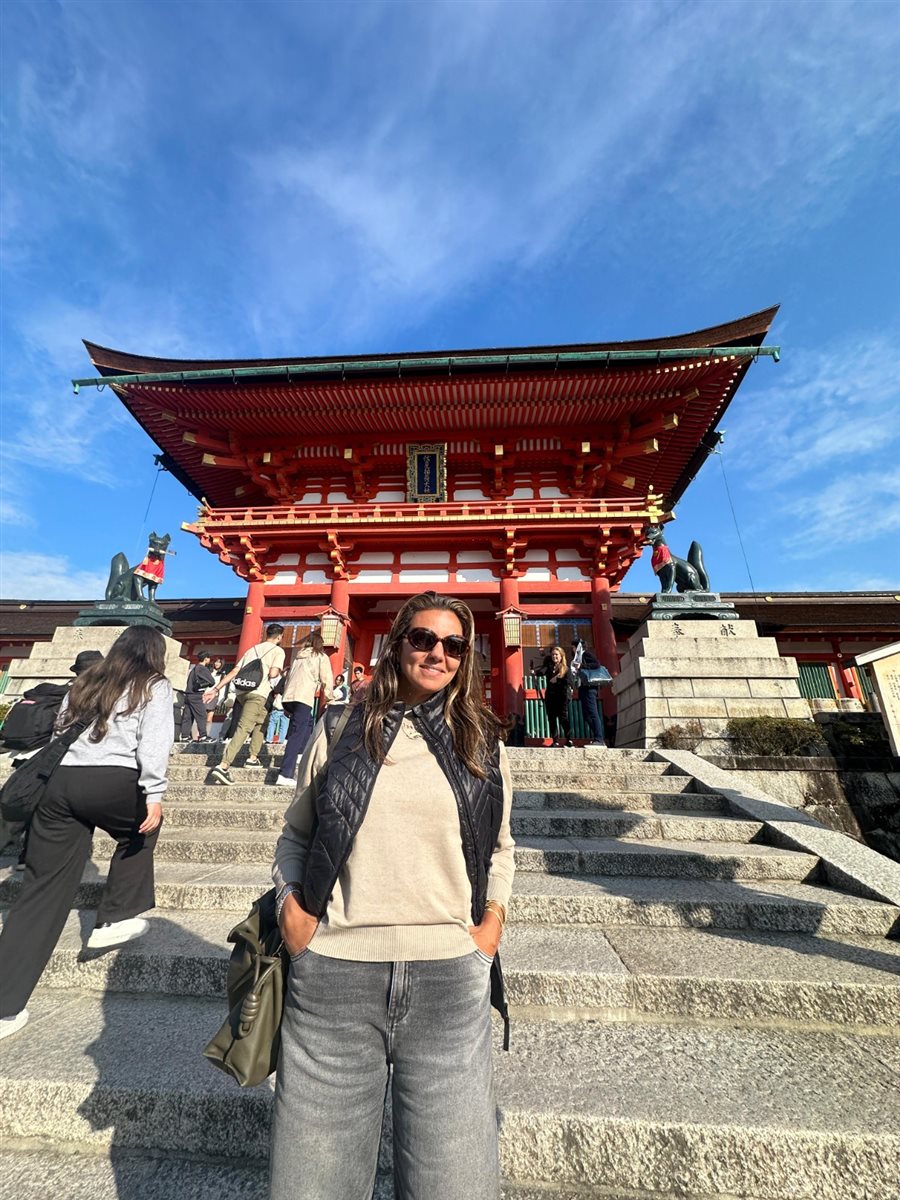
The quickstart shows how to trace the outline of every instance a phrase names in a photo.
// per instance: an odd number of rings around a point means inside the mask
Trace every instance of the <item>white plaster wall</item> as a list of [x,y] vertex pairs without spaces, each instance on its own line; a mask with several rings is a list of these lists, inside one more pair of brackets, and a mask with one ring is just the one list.
[[449,563],[450,559],[449,552],[439,551],[428,551],[424,552],[403,552],[401,555],[401,563],[408,564],[416,564]]
[[495,559],[492,551],[460,551],[457,555],[457,563],[494,563]]
[[399,572],[399,582],[425,583],[445,583],[449,582],[449,572],[445,570],[403,570]]
[[489,568],[469,568],[457,570],[456,575],[457,581],[462,582],[493,582],[499,578],[497,574]]
[[375,583],[382,584],[392,582],[392,574],[390,570],[365,569],[358,572],[354,579],[350,581],[350,587],[355,583]]

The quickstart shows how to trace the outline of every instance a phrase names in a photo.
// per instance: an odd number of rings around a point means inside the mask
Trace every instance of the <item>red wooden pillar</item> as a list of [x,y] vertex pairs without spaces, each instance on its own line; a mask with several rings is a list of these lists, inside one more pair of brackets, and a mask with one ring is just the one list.
[[[336,578],[332,581],[330,599],[330,606],[337,612],[349,618],[349,583],[346,578]],[[343,623],[340,635],[339,644],[330,657],[333,673],[335,677],[344,671],[344,661],[347,638],[347,626]],[[344,682],[349,683],[349,679]]]
[[862,701],[863,697],[852,669],[847,667],[838,641],[832,639],[832,649],[834,657],[835,674],[839,677],[842,691],[845,696],[851,699]]
[[[504,647],[501,629],[500,644],[502,648],[503,682],[503,706],[500,710],[503,715],[524,715],[524,682],[523,655],[520,647]],[[519,592],[517,579],[510,577],[502,577],[500,583],[500,610],[519,606]]]
[[[619,672],[619,662],[615,636],[611,619],[611,603],[609,581],[605,575],[593,574],[591,581],[592,627],[595,655],[614,678]],[[616,712],[616,700],[609,686],[602,689],[600,694],[604,715],[613,716]]]
[[264,586],[262,582],[256,581],[249,584],[247,598],[237,653],[238,659],[250,648],[262,641],[263,631]]

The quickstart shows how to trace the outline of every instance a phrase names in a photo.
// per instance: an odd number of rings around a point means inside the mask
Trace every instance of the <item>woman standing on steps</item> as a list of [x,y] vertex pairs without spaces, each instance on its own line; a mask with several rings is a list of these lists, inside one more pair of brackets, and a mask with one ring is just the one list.
[[61,706],[57,733],[77,723],[90,722],[74,742],[51,777],[32,821],[22,889],[0,933],[0,1038],[16,1032],[28,1022],[27,1003],[61,935],[89,857],[95,826],[102,829],[117,841],[93,930],[86,943],[89,949],[111,948],[141,936],[150,926],[139,914],[155,906],[153,855],[162,819],[162,797],[167,787],[168,758],[174,739],[172,688],[165,676],[165,642],[160,632],[144,627],[127,627],[105,657],[76,678]]
[[285,685],[282,700],[284,712],[288,714],[289,722],[281,771],[277,781],[277,785],[293,787],[297,760],[306,748],[313,726],[312,713],[317,691],[321,688],[326,703],[332,698],[334,682],[330,660],[324,652],[324,642],[319,632],[315,631],[307,635],[292,662]]
[[554,646],[544,664],[534,674],[546,676],[546,682],[543,700],[548,721],[550,735],[555,747],[563,744],[559,734],[561,729],[566,746],[573,746],[568,708],[573,688],[568,670],[565,654],[559,646]]
[[281,930],[291,959],[283,1022],[271,1148],[271,1200],[370,1200],[375,1179],[386,1088],[392,1096],[394,1177],[397,1200],[498,1200],[499,1188],[497,1127],[492,1085],[490,1002],[507,1017],[498,953],[514,871],[513,842],[509,827],[512,787],[498,719],[483,705],[471,610],[460,601],[430,592],[409,599],[398,614],[379,658],[364,700],[351,707],[332,747],[327,728],[347,709],[342,706],[328,712],[301,761],[298,788],[278,843],[273,871]]

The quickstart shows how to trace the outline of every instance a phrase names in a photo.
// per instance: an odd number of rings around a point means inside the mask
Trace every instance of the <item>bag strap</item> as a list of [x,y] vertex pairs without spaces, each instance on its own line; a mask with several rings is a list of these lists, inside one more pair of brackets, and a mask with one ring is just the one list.
[[65,755],[77,739],[93,724],[93,720],[75,722],[62,733],[54,739],[44,748],[48,753],[43,756],[45,760],[37,770],[37,775],[46,782],[50,776],[60,764]]
[[331,756],[332,748],[337,746],[352,714],[352,708],[348,703],[337,720],[332,731],[329,733],[327,718],[327,713],[325,719],[325,726],[328,743],[328,759]]

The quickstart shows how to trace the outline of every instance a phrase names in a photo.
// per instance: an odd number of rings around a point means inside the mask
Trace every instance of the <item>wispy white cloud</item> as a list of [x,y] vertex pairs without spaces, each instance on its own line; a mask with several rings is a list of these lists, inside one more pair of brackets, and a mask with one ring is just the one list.
[[749,481],[768,491],[797,478],[842,464],[850,469],[855,486],[874,468],[876,458],[900,460],[900,337],[896,331],[876,332],[819,350],[796,347],[786,352],[785,361],[766,376],[771,382],[762,392],[757,388],[725,423],[728,430],[727,451],[733,464],[747,472]]
[[67,556],[25,552],[0,552],[0,595],[5,599],[27,598],[32,599],[72,599],[95,600],[104,594],[109,571],[74,568]]
[[112,487],[121,481],[122,464],[117,439],[133,427],[133,420],[111,390],[83,389],[75,396],[69,382],[72,376],[89,376],[94,374],[80,341],[83,336],[124,348],[140,347],[142,352],[176,356],[188,352],[184,323],[179,319],[174,301],[168,301],[169,319],[160,311],[153,316],[142,311],[139,295],[122,288],[114,293],[106,293],[95,306],[52,300],[32,309],[20,319],[21,349],[18,378],[7,387],[4,402],[4,431],[0,449],[6,461],[16,465],[18,502],[12,510],[27,514],[27,496],[39,483],[33,473],[26,476],[27,467],[53,471]]
[[[896,562],[896,538],[900,523],[900,467],[885,474],[860,478],[855,476],[842,478],[806,494],[795,495],[781,507],[789,522],[790,532],[781,540],[786,552],[795,559],[840,559],[844,550],[851,552],[860,544],[880,540],[884,543],[884,563],[892,568]],[[896,579],[900,583],[900,568],[895,567]]]
[[726,462],[745,498],[739,506],[756,537],[764,536],[772,554],[777,550],[786,560],[822,559],[824,564],[857,559],[862,547],[883,540],[885,564],[893,562],[893,538],[900,525],[900,352],[900,339],[894,332],[876,332],[821,349],[790,348],[785,362],[767,373],[768,386],[747,391],[733,418],[727,417]]
[[[672,239],[715,215],[717,237],[691,269],[705,271],[711,258],[723,263],[745,239],[749,211],[766,210],[769,244],[777,244],[833,217],[875,169],[883,169],[880,142],[900,109],[900,91],[887,85],[900,51],[900,29],[873,6],[857,6],[849,23],[846,6],[822,4],[813,23],[802,10],[768,5],[607,5],[602,8],[533,4],[522,7],[472,5],[457,10],[450,36],[443,5],[429,10],[437,38],[428,22],[417,24],[411,49],[403,88],[368,79],[375,116],[368,125],[334,120],[298,139],[253,152],[245,203],[264,288],[282,299],[274,321],[296,329],[298,317],[314,321],[340,336],[419,322],[425,309],[490,281],[499,269],[516,272],[557,257],[585,238],[602,241],[613,255],[638,235],[651,194],[658,221],[661,203]],[[770,43],[773,20],[779,27],[777,54]]]

